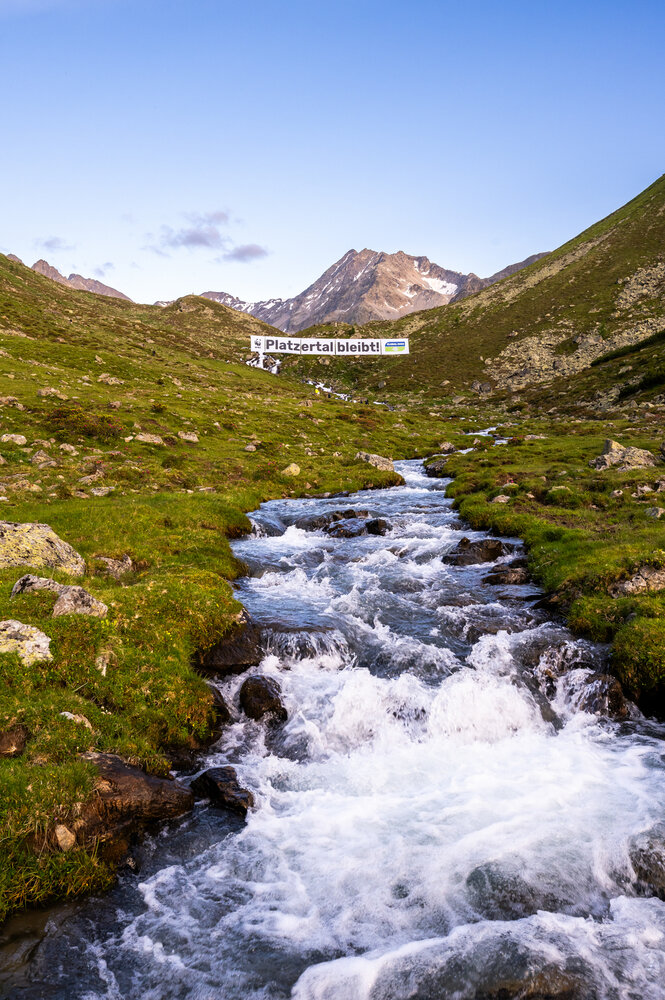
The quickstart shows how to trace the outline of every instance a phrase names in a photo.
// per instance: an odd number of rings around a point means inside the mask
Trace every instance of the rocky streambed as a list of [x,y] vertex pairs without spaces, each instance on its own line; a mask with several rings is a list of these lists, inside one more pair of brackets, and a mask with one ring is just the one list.
[[280,1000],[349,1000],[563,998],[663,1000],[665,989],[665,730],[639,714],[606,671],[606,649],[574,638],[538,606],[541,595],[529,583],[519,542],[464,530],[444,495],[446,481],[427,478],[419,462],[397,463],[406,486],[327,500],[276,500],[255,513],[253,534],[233,544],[249,570],[237,590],[254,623],[234,647],[213,651],[200,666],[210,672],[230,719],[198,772],[182,777],[202,798],[193,813],[146,841],[109,895],[9,922],[0,947],[0,994],[27,1000]]

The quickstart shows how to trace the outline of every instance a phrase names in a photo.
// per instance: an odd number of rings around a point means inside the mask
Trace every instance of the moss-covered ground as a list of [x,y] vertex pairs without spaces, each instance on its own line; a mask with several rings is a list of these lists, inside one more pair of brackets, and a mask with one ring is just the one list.
[[[634,418],[585,420],[556,417],[510,419],[496,430],[508,438],[506,445],[493,446],[482,438],[472,454],[451,456],[447,467],[455,478],[449,489],[462,516],[474,526],[524,538],[529,550],[529,569],[576,632],[604,642],[613,641],[612,668],[630,694],[648,711],[665,715],[665,592],[646,592],[624,597],[609,596],[614,584],[631,578],[641,566],[662,567],[665,563],[665,517],[656,520],[647,512],[665,505],[665,465],[622,471],[616,468],[600,471],[590,467],[588,462],[600,454],[608,437],[658,455],[663,438],[663,407],[639,411]],[[499,496],[511,498],[506,502],[492,502]]]
[[[109,606],[108,618],[51,617],[55,594],[43,591],[9,598],[13,583],[31,567],[0,569],[0,616],[36,626],[52,638],[53,661],[25,667],[16,656],[0,655],[0,731],[21,723],[31,734],[21,757],[0,760],[0,918],[14,908],[105,886],[114,874],[92,851],[60,853],[33,850],[40,834],[74,814],[92,790],[95,771],[78,755],[90,749],[115,752],[157,774],[167,773],[171,754],[206,740],[214,723],[211,691],[193,667],[194,654],[222,638],[240,610],[229,584],[239,571],[227,540],[250,527],[245,514],[268,498],[388,485],[400,479],[354,458],[359,449],[403,458],[430,453],[449,433],[448,421],[430,408],[410,411],[324,398],[296,380],[275,377],[229,361],[241,337],[244,349],[250,336],[243,317],[230,316],[232,344],[224,358],[224,330],[210,337],[207,314],[201,313],[201,342],[179,324],[192,314],[146,308],[147,326],[133,326],[138,307],[61,288],[8,261],[0,275],[6,282],[0,313],[0,435],[21,435],[27,443],[0,442],[0,518],[10,521],[47,523],[87,559],[87,575],[78,582]],[[135,568],[118,582],[107,575],[99,556],[120,558],[129,555]],[[85,717],[92,728],[61,716],[62,711]],[[36,573],[71,582],[66,576],[34,567]],[[161,444],[140,441],[141,434],[157,435]],[[294,462],[301,471],[295,476],[282,472]],[[15,289],[27,287],[23,300]]]

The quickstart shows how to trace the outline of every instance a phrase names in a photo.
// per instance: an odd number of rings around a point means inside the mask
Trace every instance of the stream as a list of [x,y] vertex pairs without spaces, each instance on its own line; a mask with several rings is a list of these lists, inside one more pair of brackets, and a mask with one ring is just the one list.
[[[607,649],[576,638],[539,606],[540,592],[533,586],[483,582],[497,564],[452,565],[448,558],[463,537],[479,541],[488,535],[466,530],[445,495],[446,480],[428,479],[416,461],[395,463],[407,485],[332,499],[274,500],[253,514],[254,531],[232,545],[249,570],[235,590],[254,620],[268,628],[264,659],[256,671],[278,681],[289,719],[283,726],[252,722],[237,708],[242,675],[219,681],[234,718],[206,758],[205,767],[230,763],[257,802],[246,822],[201,802],[192,815],[149,838],[135,853],[137,871],[126,869],[108,895],[17,918],[0,954],[0,997],[4,1000],[419,1000],[508,1000],[516,996],[576,1000],[662,1000],[665,996],[665,903],[655,897],[637,860],[665,845],[665,730],[630,706],[615,720],[604,713],[599,684],[591,675],[606,670]],[[349,507],[387,520],[387,534],[337,538],[294,522]]]

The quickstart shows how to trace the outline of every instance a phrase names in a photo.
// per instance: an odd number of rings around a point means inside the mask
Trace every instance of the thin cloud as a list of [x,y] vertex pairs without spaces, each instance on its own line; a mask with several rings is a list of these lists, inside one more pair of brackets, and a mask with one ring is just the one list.
[[228,242],[228,238],[222,230],[228,225],[230,218],[228,211],[216,210],[205,213],[189,213],[185,216],[188,224],[176,229],[166,225],[161,227],[159,239],[159,246],[175,249],[181,248],[196,249],[200,248],[209,249],[223,249]]
[[233,221],[229,212],[225,210],[216,210],[208,212],[185,213],[186,224],[176,228],[169,225],[162,225],[158,234],[146,234],[146,244],[142,248],[163,257],[171,257],[171,251],[185,249],[190,251],[207,250],[221,251],[220,255],[214,259],[215,263],[230,261],[248,262],[265,257],[268,253],[267,249],[258,244],[236,244],[227,232],[229,224]]
[[35,241],[35,245],[54,252],[59,251],[71,251],[76,248],[72,245],[68,244],[63,238],[56,236],[52,236],[45,239]]
[[268,250],[257,244],[245,244],[235,246],[224,254],[222,259],[227,261],[248,262],[262,258],[268,255]]
[[101,278],[105,276],[108,271],[114,269],[114,265],[111,261],[107,261],[102,265],[95,268],[93,272],[97,277]]

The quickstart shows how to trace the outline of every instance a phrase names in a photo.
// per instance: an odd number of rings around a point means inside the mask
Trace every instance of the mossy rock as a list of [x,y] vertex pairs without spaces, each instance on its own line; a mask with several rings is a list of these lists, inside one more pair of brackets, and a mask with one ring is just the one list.
[[0,523],[0,569],[17,566],[48,567],[73,575],[83,575],[85,571],[85,561],[82,556],[56,534],[49,525],[38,523],[22,523],[4,521]]
[[662,716],[665,710],[665,619],[661,618],[648,619],[639,617],[619,630],[615,638],[612,660],[613,670],[625,688],[644,710]]

